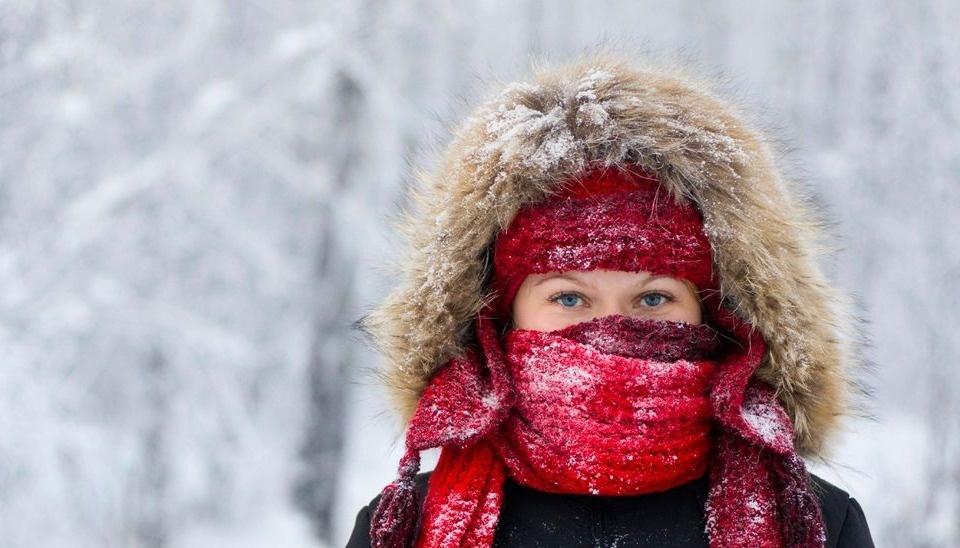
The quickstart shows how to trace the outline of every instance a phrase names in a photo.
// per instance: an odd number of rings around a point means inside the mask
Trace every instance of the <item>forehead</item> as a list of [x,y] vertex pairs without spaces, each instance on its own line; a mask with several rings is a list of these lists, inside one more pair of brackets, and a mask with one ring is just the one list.
[[664,275],[655,275],[646,271],[628,271],[596,269],[587,271],[559,271],[529,275],[527,281],[537,285],[546,283],[550,281],[567,281],[593,287],[600,287],[616,285],[631,285],[644,284],[654,281],[666,281],[685,282],[685,280]]

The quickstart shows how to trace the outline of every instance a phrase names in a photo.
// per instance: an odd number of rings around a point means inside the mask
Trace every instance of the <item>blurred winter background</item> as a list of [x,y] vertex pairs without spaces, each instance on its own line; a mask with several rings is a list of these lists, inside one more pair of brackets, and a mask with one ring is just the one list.
[[384,224],[411,178],[411,165],[428,167],[447,131],[484,93],[483,81],[521,78],[532,54],[562,59],[605,40],[688,62],[703,74],[720,78],[719,91],[737,101],[790,152],[783,169],[808,182],[832,219],[840,252],[823,265],[839,285],[854,293],[866,318],[876,421],[852,423],[830,466],[815,464],[813,470],[848,490],[861,502],[879,546],[960,546],[960,346],[957,279],[960,273],[960,3],[952,1],[669,2],[359,0],[352,2],[181,0],[139,3],[108,0],[4,0],[0,5],[0,541],[2,547],[342,547],[358,512],[393,476],[400,450],[400,429],[369,372],[378,362],[350,327],[393,283],[383,266],[395,243]]

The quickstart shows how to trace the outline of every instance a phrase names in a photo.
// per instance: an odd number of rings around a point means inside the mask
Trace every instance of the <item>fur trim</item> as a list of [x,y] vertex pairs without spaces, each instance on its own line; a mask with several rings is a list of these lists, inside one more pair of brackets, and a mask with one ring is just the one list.
[[773,386],[794,423],[797,451],[804,456],[825,456],[825,440],[837,429],[840,416],[851,412],[849,396],[857,386],[851,374],[858,361],[859,327],[848,298],[828,283],[815,263],[824,226],[798,188],[779,174],[771,147],[732,106],[715,97],[706,84],[677,69],[648,66],[620,54],[594,53],[558,66],[536,65],[532,80],[509,84],[462,123],[433,173],[419,173],[419,185],[410,189],[411,207],[392,221],[410,245],[398,264],[400,285],[359,323],[388,361],[380,375],[404,421],[408,421],[430,376],[470,343],[471,320],[489,298],[490,244],[523,204],[544,199],[563,181],[595,165],[623,167],[634,162],[657,173],[675,200],[691,200],[702,210],[723,295],[730,307],[760,330],[769,347],[757,375]]

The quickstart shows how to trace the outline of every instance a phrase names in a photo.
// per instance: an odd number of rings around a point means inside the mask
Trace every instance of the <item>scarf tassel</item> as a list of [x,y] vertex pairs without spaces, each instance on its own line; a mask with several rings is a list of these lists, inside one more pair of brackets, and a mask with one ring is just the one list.
[[825,546],[826,536],[819,500],[809,487],[809,475],[801,458],[795,454],[791,455],[774,460],[771,464],[772,474],[779,485],[779,500],[782,517],[780,521],[783,538],[786,546]]
[[414,480],[420,466],[420,452],[408,446],[399,466],[397,479],[382,490],[380,501],[371,519],[370,539],[372,548],[409,548],[413,543],[416,532],[419,527],[419,512],[415,489]]

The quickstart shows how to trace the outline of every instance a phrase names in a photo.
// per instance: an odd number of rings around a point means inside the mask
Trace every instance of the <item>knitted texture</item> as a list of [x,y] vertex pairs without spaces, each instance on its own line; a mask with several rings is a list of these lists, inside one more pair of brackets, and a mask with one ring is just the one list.
[[[661,491],[700,477],[706,470],[710,446],[711,409],[707,388],[716,363],[709,360],[687,361],[697,356],[711,355],[720,340],[710,326],[658,321],[612,314],[552,332],[514,329],[506,337],[506,361],[519,399],[494,442],[514,481],[547,492],[613,495],[627,495]],[[657,353],[677,356],[673,361],[646,359]]]

